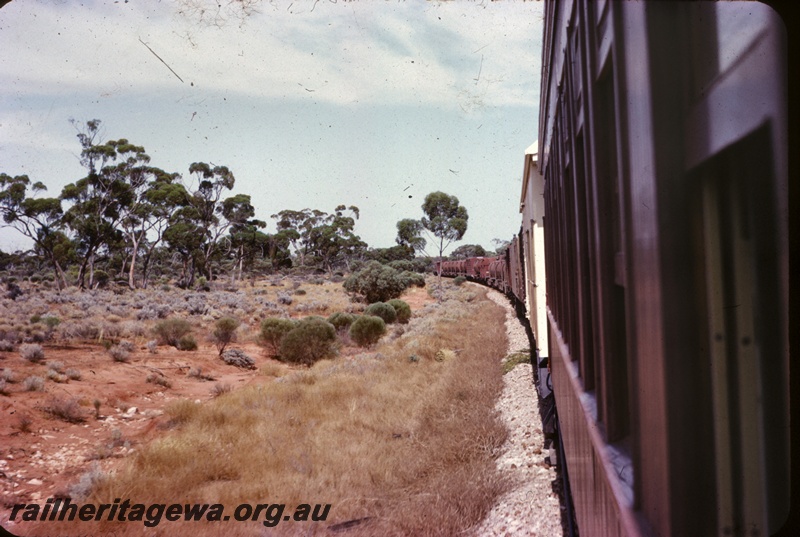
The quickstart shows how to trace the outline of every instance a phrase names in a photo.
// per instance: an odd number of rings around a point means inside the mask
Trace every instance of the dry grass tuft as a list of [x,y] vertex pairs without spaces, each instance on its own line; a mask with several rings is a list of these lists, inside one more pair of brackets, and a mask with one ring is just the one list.
[[45,408],[46,412],[57,418],[70,423],[81,423],[86,420],[86,416],[77,399],[73,398],[66,399],[55,396]]

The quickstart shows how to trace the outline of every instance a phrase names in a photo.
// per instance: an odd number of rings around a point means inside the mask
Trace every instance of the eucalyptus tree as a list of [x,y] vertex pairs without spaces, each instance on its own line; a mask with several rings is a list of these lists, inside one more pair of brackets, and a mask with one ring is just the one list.
[[[125,208],[120,223],[129,247],[128,285],[132,288],[147,286],[151,259],[154,250],[161,242],[170,218],[174,211],[188,203],[189,196],[184,186],[179,181],[180,175],[176,173],[169,173],[157,168],[142,169],[140,178],[131,181],[131,186],[135,188],[135,200]],[[139,253],[143,248],[144,252],[140,281],[136,282],[136,270]]]
[[308,253],[309,237],[311,231],[322,219],[325,214],[321,211],[306,208],[300,211],[290,210],[284,210],[270,216],[275,219],[278,230],[284,238],[288,240],[299,260],[300,266],[304,266],[306,254]]
[[185,288],[193,286],[197,265],[203,257],[204,245],[206,238],[206,230],[202,225],[199,213],[196,207],[190,203],[177,209],[171,216],[168,225],[163,234],[163,238],[169,249],[180,259],[182,270],[178,285]]
[[230,226],[228,241],[234,260],[231,276],[232,281],[236,281],[237,277],[242,280],[245,263],[251,263],[260,251],[263,258],[268,236],[259,230],[266,227],[266,222],[254,218],[255,210],[251,203],[251,196],[239,194],[228,198],[223,201],[221,214],[226,219]]
[[[225,166],[213,166],[206,163],[198,162],[190,165],[189,170],[198,180],[198,186],[192,194],[190,202],[196,211],[197,223],[202,227],[204,239],[200,249],[199,269],[210,282],[213,276],[211,261],[219,246],[219,241],[225,234],[232,223],[226,215],[226,210],[231,214],[235,213],[237,203],[242,203],[241,198],[231,204],[222,203],[222,195],[225,190],[231,190],[235,183],[235,178],[232,172]],[[246,202],[249,206],[249,196]]]
[[[398,233],[396,241],[399,245],[412,248],[416,251],[425,251],[427,241],[422,235],[425,231],[432,240],[438,251],[438,259],[442,260],[444,252],[451,243],[462,239],[467,230],[468,214],[466,208],[460,205],[458,198],[440,191],[426,195],[422,208],[424,215],[420,220],[410,219],[404,219],[397,222]],[[438,272],[439,282],[441,281],[441,264]]]
[[354,232],[355,222],[360,214],[359,207],[353,206],[338,205],[331,214],[315,209],[304,209],[300,211],[285,210],[271,216],[276,219],[279,232],[293,247],[301,265],[305,266],[309,259],[317,266],[329,272],[338,264],[349,265],[350,259],[365,250],[367,245]]
[[291,238],[294,230],[281,230],[273,234],[269,234],[265,246],[265,255],[269,260],[271,268],[274,269],[288,268],[292,267],[291,247]]
[[420,220],[410,219],[402,219],[396,223],[397,231],[396,243],[400,246],[410,248],[415,252],[423,252],[427,244],[426,240],[422,235],[424,228]]
[[[74,252],[74,245],[63,231],[61,199],[49,197],[34,197],[35,194],[47,190],[42,182],[32,183],[27,175],[11,176],[0,172],[0,212],[6,225],[15,229],[33,241],[36,250],[47,259],[54,271],[54,278],[57,288],[61,291],[67,284],[64,269],[64,264]],[[30,187],[31,193],[27,192]]]
[[481,245],[473,244],[468,244],[460,246],[454,250],[451,255],[456,258],[483,257],[487,255],[486,251]]
[[[460,205],[457,197],[438,191],[427,195],[422,206],[425,215],[420,221],[421,225],[435,241],[438,252],[438,259],[442,261],[444,251],[451,243],[462,239],[467,229],[468,214],[466,208]],[[441,262],[437,272],[439,286],[441,286]]]
[[85,177],[64,187],[60,198],[70,204],[63,217],[64,223],[75,233],[81,255],[81,260],[78,276],[78,283],[81,288],[94,286],[95,259],[101,249],[119,242],[123,235],[119,227],[125,215],[130,215],[138,200],[140,192],[145,188],[149,176],[154,175],[149,166],[150,159],[143,147],[132,144],[126,139],[113,140],[103,143],[98,143],[100,120],[91,120],[86,123],[85,129],[77,135],[82,148],[81,163],[89,171]]
[[344,264],[349,271],[351,259],[366,250],[367,246],[354,232],[355,222],[360,213],[358,207],[352,206],[339,205],[335,209],[333,214],[323,216],[310,231],[308,239],[309,249],[323,269],[330,273],[337,264]]

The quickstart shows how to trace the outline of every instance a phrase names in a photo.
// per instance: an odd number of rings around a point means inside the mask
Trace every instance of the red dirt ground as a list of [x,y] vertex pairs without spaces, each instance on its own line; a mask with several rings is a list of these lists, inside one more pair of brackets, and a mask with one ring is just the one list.
[[[109,471],[143,444],[168,431],[169,423],[162,410],[167,402],[181,398],[204,401],[212,399],[215,384],[229,384],[234,390],[250,384],[272,382],[274,378],[254,370],[245,370],[225,364],[218,356],[216,347],[202,344],[197,351],[183,352],[171,347],[159,346],[157,354],[150,354],[144,344],[133,352],[128,363],[115,362],[101,345],[88,343],[71,346],[44,346],[46,361],[37,365],[22,359],[18,352],[0,352],[0,368],[12,368],[16,382],[7,384],[7,395],[0,396],[0,527],[11,528],[8,518],[14,504],[32,502],[43,504],[47,498],[68,495],[69,488],[97,462],[102,470]],[[48,361],[61,361],[65,368],[77,368],[81,373],[81,379],[62,383],[46,380],[44,392],[26,392],[21,381],[32,374],[46,378]],[[69,423],[50,414],[47,409],[56,398],[78,400],[85,422]],[[402,296],[415,313],[432,300],[425,289],[412,288]],[[280,364],[267,356],[262,348],[255,344],[234,344],[255,360],[257,369],[269,363]],[[147,376],[162,373],[172,385],[168,388],[146,382]],[[214,380],[203,380],[188,376],[190,368],[199,368]],[[343,358],[361,351],[347,348],[342,353]],[[94,400],[100,400],[99,418],[95,416]],[[25,429],[20,426],[25,419],[30,423]],[[115,435],[119,442],[111,443]]]

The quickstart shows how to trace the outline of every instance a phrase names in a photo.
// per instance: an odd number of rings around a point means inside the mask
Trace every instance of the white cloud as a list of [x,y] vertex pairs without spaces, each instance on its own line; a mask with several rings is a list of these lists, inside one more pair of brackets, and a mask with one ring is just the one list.
[[270,99],[313,98],[335,103],[428,103],[446,107],[531,103],[530,84],[536,73],[535,25],[540,4],[516,2],[493,3],[483,6],[469,2],[444,3],[411,1],[400,3],[357,2],[349,3],[318,2],[312,13],[307,2],[302,13],[290,2],[265,4],[260,13],[252,15],[243,26],[203,26],[170,11],[169,3],[125,4],[101,3],[82,8],[75,5],[13,2],[0,11],[0,46],[7,52],[0,61],[0,78],[12,92],[36,93],[93,92],[100,98],[129,92],[170,91],[189,92],[203,90],[239,93]]

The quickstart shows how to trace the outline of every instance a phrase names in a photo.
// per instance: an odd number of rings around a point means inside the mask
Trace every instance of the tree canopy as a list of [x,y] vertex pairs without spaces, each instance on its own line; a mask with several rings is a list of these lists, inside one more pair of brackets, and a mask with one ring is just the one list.
[[368,247],[354,231],[360,212],[357,206],[338,205],[330,213],[316,209],[285,210],[272,215],[277,227],[276,233],[266,233],[267,221],[258,218],[250,195],[232,192],[237,182],[229,167],[198,161],[189,165],[187,177],[153,166],[145,148],[124,138],[103,141],[101,120],[94,119],[81,124],[74,121],[85,176],[66,185],[58,197],[46,197],[46,186],[23,175],[0,174],[0,214],[6,227],[14,228],[34,242],[34,251],[53,273],[52,279],[60,290],[71,283],[88,290],[113,280],[131,288],[146,287],[154,276],[173,276],[180,287],[191,287],[199,275],[209,282],[227,271],[232,281],[243,279],[244,274],[290,268],[297,263],[300,267],[331,272],[339,267],[348,268],[354,259],[363,260]]
[[[398,234],[396,240],[398,245],[407,247],[416,251],[424,251],[428,241],[422,237],[422,233],[426,232],[436,248],[439,260],[443,258],[444,252],[452,242],[461,240],[466,232],[468,219],[468,212],[459,202],[458,197],[438,191],[426,195],[422,208],[424,215],[420,220],[410,219],[404,219],[397,222]],[[439,272],[439,280],[441,277],[441,266]]]

